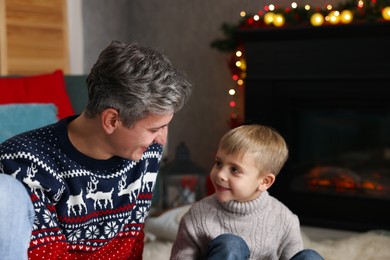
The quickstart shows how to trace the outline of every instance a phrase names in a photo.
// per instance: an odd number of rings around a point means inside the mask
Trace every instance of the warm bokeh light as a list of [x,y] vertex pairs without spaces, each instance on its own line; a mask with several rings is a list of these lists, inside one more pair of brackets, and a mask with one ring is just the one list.
[[231,96],[235,95],[236,91],[234,89],[230,89],[228,93],[230,94],[228,95],[233,95]]
[[272,12],[267,12],[264,16],[264,22],[269,25],[270,24],[272,24],[274,19],[274,13]]
[[254,15],[253,18],[256,22],[257,21],[260,19],[260,16],[258,15]]
[[240,51],[236,51],[236,57],[241,57],[242,56],[242,52]]
[[345,24],[351,23],[353,19],[353,15],[351,11],[347,10],[345,10],[341,12],[340,17],[341,22]]
[[245,17],[246,16],[246,12],[245,11],[241,11],[240,14],[241,17]]
[[235,107],[236,106],[236,102],[234,101],[230,101],[229,105],[231,106],[229,107]]
[[236,61],[235,65],[237,66],[235,67],[240,67],[241,65],[241,61]]
[[240,65],[239,68],[243,71],[247,70],[246,69],[246,61],[244,59],[240,59],[239,63],[240,61]]
[[340,19],[340,16],[338,11],[331,11],[328,16],[329,17],[329,21],[331,24],[335,24],[339,23]]
[[280,27],[284,25],[285,21],[284,17],[282,16],[284,15],[279,14],[275,14],[273,21],[273,24],[278,27]]
[[307,11],[311,9],[310,5],[308,5],[306,4],[304,8],[306,9],[304,10],[308,10]]
[[333,9],[332,5],[328,4],[326,7],[326,9],[330,11],[331,10]]
[[275,6],[272,4],[271,3],[268,7],[270,11],[274,11],[275,10]]
[[313,26],[319,26],[323,25],[324,21],[324,18],[322,14],[318,13],[315,13],[311,16],[310,21]]
[[296,2],[292,2],[291,5],[291,6],[293,9],[297,8],[297,3]]
[[239,79],[237,82],[237,83],[239,86],[243,85],[244,81],[243,83],[243,80]]
[[390,6],[386,7],[382,10],[382,15],[385,20],[390,20]]

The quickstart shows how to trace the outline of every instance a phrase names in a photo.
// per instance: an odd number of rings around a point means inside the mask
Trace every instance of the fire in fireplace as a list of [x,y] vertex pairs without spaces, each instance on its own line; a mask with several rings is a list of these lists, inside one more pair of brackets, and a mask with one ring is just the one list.
[[354,196],[390,199],[390,174],[388,169],[377,169],[354,171],[349,168],[347,168],[336,166],[315,166],[307,171],[308,172],[296,177],[292,182],[291,189],[297,192],[299,192],[307,190],[316,193],[321,193],[331,195]]

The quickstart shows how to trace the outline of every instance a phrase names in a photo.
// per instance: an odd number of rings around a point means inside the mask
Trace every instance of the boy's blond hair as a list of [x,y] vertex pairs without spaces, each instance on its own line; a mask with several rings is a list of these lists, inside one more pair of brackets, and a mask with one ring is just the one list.
[[271,128],[263,125],[254,124],[252,125],[242,125],[227,132],[222,138],[219,144],[219,149],[223,150],[228,154],[232,154],[242,156],[247,152],[252,154],[261,174],[268,172],[273,174],[276,176],[280,171],[288,157],[288,150],[287,145],[283,137],[278,132]]

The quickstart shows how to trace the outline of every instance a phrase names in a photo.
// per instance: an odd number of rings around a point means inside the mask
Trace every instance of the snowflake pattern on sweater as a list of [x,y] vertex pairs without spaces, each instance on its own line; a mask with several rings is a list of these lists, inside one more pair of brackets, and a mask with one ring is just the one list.
[[162,153],[162,147],[157,144],[151,145],[138,162],[116,157],[106,160],[96,160],[86,156],[75,149],[69,140],[67,133],[67,124],[76,117],[69,117],[51,125],[21,134],[4,142],[0,146],[0,172],[11,174],[24,184],[30,195],[36,214],[34,222],[29,251],[29,259],[142,259],[144,233],[143,232],[144,223],[149,211]]

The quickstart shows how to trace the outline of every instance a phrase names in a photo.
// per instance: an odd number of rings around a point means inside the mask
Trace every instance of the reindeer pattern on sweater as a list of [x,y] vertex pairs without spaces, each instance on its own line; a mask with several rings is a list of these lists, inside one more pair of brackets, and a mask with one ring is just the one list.
[[80,153],[72,146],[67,136],[67,124],[73,118],[67,118],[52,125],[28,132],[17,136],[6,141],[0,145],[0,172],[12,175],[23,183],[30,195],[36,213],[34,222],[29,251],[29,259],[36,259],[71,259],[82,258],[95,259],[101,259],[109,256],[118,259],[142,259],[143,237],[143,226],[151,205],[152,193],[155,186],[159,164],[162,153],[162,146],[155,144],[151,145],[138,162],[116,157],[106,160],[95,160]]

